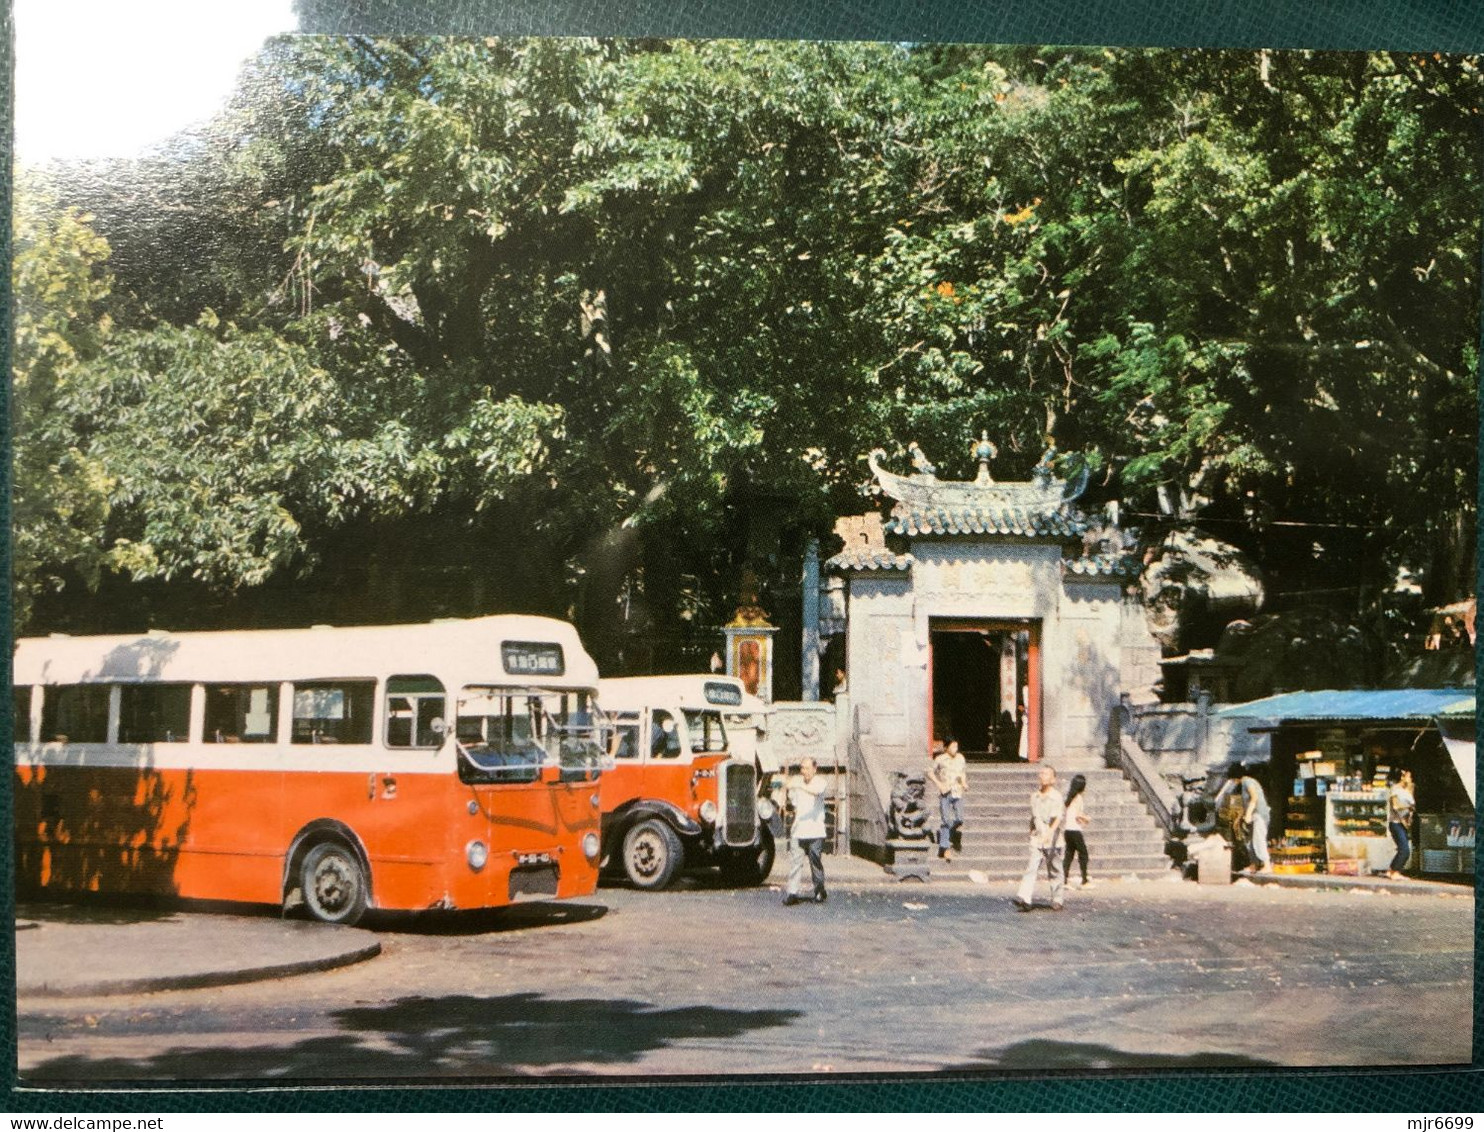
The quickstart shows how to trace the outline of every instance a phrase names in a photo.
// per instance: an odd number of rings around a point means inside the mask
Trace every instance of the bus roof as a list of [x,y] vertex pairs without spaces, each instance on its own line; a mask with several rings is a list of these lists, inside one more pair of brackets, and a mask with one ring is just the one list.
[[[158,631],[135,635],[22,638],[16,642],[12,680],[15,685],[138,682],[267,682],[428,673],[466,682],[499,685],[591,688],[597,685],[597,670],[571,625],[555,619],[522,615],[493,616],[402,625],[170,633]],[[520,645],[561,645],[561,673],[533,650],[521,650]]]
[[632,706],[645,703],[666,702],[685,708],[715,708],[724,711],[751,711],[761,707],[761,702],[747,694],[740,678],[715,674],[678,674],[636,677],[606,678],[601,681],[600,695],[604,708],[610,710],[627,705]]

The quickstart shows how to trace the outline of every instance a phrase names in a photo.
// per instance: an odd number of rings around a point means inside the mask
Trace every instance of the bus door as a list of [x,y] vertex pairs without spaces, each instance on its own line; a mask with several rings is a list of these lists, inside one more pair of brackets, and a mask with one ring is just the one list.
[[652,705],[645,709],[644,753],[645,763],[645,796],[662,800],[688,811],[692,808],[690,745],[687,740],[683,714],[676,709]]
[[605,814],[612,812],[627,802],[644,796],[648,746],[641,738],[649,735],[648,711],[641,709],[629,709],[610,712],[610,744],[611,764],[605,770],[600,781],[601,808]]

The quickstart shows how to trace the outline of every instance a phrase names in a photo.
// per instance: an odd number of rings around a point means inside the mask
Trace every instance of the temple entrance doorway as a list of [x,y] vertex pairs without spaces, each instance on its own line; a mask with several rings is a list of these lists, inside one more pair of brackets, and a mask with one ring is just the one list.
[[982,761],[1036,761],[1041,755],[1040,714],[1039,621],[940,620],[930,621],[930,714],[933,746],[956,737],[967,759]]

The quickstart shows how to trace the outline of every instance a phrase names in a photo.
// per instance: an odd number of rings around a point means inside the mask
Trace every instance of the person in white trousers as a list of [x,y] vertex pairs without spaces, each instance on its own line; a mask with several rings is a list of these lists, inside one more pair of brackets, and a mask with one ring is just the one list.
[[1040,871],[1045,868],[1049,875],[1051,890],[1051,908],[1059,912],[1062,908],[1064,880],[1061,855],[1063,824],[1065,808],[1062,795],[1056,788],[1056,771],[1048,765],[1040,764],[1038,775],[1039,788],[1031,797],[1030,843],[1028,865],[1013,901],[1018,911],[1028,911],[1032,908],[1035,888]]

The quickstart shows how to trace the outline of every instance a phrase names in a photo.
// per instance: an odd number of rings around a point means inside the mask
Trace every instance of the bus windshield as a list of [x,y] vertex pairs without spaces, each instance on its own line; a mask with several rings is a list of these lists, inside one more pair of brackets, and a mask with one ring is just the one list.
[[456,729],[461,778],[469,782],[507,783],[536,781],[543,766],[558,766],[563,781],[595,780],[601,768],[606,720],[590,692],[468,685],[458,699]]
[[727,737],[721,714],[715,710],[702,710],[684,709],[685,716],[693,753],[709,753],[722,752],[728,749]]

